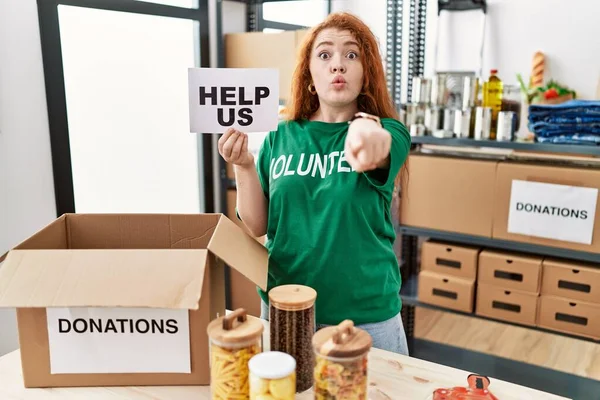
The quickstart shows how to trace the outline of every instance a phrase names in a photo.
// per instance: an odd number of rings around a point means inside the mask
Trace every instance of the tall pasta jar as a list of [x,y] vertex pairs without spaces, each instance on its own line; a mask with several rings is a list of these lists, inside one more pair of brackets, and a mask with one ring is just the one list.
[[249,373],[248,362],[255,355],[262,352],[262,335],[264,328],[263,322],[256,318],[248,318],[245,310],[240,308],[228,315],[211,321],[207,328],[209,338],[210,356],[210,373],[211,399],[216,400],[223,400],[249,397]]
[[315,354],[314,375],[314,389],[315,399],[358,400],[368,400],[368,355],[372,345],[372,338],[366,331],[355,327],[352,321],[346,320],[335,326],[324,328],[315,333],[312,342]]
[[296,360],[296,372],[297,378],[296,387],[297,393],[302,392],[313,386],[313,373],[314,355],[311,342],[316,327],[315,316],[315,302],[317,295],[316,291],[309,287],[301,285],[282,285],[269,290],[270,313],[269,317],[270,323],[270,350],[287,353]]

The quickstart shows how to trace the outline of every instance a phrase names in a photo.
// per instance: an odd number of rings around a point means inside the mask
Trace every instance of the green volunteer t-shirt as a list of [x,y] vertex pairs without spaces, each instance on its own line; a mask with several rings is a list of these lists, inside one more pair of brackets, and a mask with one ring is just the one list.
[[[284,121],[266,137],[258,156],[257,167],[259,178],[268,203],[267,246],[269,253],[268,289],[285,284],[303,284],[317,290],[316,321],[320,324],[336,324],[348,318],[359,324],[384,321],[396,315],[402,309],[399,294],[401,280],[397,260],[393,248],[395,232],[390,209],[395,178],[409,153],[410,136],[404,125],[393,119],[382,119],[382,123],[392,137],[390,170],[379,170],[362,173],[354,172],[344,158],[344,145],[349,126],[347,122],[331,123],[312,121]],[[263,300],[268,303],[268,295],[258,288]]]

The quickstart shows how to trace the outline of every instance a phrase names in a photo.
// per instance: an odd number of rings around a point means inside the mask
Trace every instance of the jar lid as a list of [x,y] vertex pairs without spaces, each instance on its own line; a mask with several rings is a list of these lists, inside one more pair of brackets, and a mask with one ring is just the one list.
[[368,332],[359,328],[355,327],[353,321],[349,320],[345,320],[338,325],[324,328],[316,332],[313,336],[312,342],[315,352],[324,356],[344,358],[354,357],[362,355],[369,351],[372,345],[372,339]]
[[262,379],[279,379],[287,377],[295,371],[296,367],[296,362],[293,356],[286,353],[277,351],[270,351],[266,352],[260,353],[250,358],[248,365],[250,373]]
[[307,286],[292,284],[288,285],[281,285],[270,290],[268,295],[270,304],[279,309],[291,311],[307,309],[313,305],[317,296],[317,292],[313,289]]
[[239,308],[228,315],[217,318],[209,323],[207,329],[207,333],[212,340],[226,344],[233,344],[242,343],[262,335],[264,329],[264,325],[258,318],[248,317],[245,309]]

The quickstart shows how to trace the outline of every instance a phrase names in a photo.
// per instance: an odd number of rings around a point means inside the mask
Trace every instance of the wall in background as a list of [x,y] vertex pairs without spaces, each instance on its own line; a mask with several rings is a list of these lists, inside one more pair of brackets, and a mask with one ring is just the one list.
[[[488,0],[489,9],[487,18],[483,64],[483,77],[488,78],[490,68],[498,68],[501,79],[510,84],[517,84],[516,74],[521,73],[528,81],[534,52],[540,50],[546,54],[546,79],[553,78],[577,91],[579,97],[590,99],[595,97],[600,73],[600,52],[597,45],[600,34],[598,19],[600,12],[600,2],[591,0],[566,1],[562,0]],[[438,70],[476,70],[479,64],[479,51],[481,35],[482,12],[451,13],[443,12],[439,20],[440,38],[439,43]],[[437,0],[428,0],[428,13],[426,70],[429,75],[434,71],[433,59],[437,17]]]
[[[520,73],[528,80],[534,51],[541,50],[546,54],[546,79],[553,78],[575,89],[581,98],[595,98],[600,78],[600,53],[592,43],[600,36],[600,24],[596,21],[600,11],[600,1],[586,0],[571,1],[557,0],[488,0],[489,11],[487,16],[483,65],[483,77],[488,77],[490,68],[497,68],[502,79],[509,84],[517,84],[516,74]],[[483,17],[481,12],[444,13],[437,19],[437,0],[428,0],[425,72],[429,76],[433,75],[436,34],[438,26],[440,31],[437,70],[477,70],[479,66],[479,54]],[[386,53],[386,0],[333,0],[333,11],[349,11],[359,16],[372,30],[379,40],[383,57]],[[410,1],[404,1],[404,16],[403,77],[406,77],[408,50],[408,16]],[[406,80],[403,81],[403,99],[406,99]]]
[[[0,193],[0,253],[3,253],[44,226],[56,217],[46,101],[36,0],[2,0],[0,4],[0,85]],[[0,355],[17,348],[17,341],[15,315],[13,310],[0,309]]]

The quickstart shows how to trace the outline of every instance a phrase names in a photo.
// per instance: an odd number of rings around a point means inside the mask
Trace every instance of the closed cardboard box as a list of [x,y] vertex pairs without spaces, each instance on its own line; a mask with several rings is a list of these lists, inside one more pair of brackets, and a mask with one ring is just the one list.
[[567,262],[549,259],[545,259],[543,263],[543,273],[542,294],[584,301],[590,303],[600,304],[600,266],[592,267],[587,264],[580,264],[573,262]]
[[600,186],[600,169],[559,167],[543,165],[502,162],[498,167],[496,183],[496,196],[493,227],[493,237],[495,238],[570,249],[587,252],[600,253],[600,203],[598,199],[598,190]]
[[464,159],[423,155],[411,155],[409,166],[408,182],[403,182],[403,188],[400,212],[400,223],[404,225],[479,236],[491,238],[492,233],[492,221],[495,197],[494,186],[497,162],[491,161]]
[[117,386],[168,385],[209,385],[209,355],[206,328],[211,320],[225,313],[225,287],[223,262],[235,268],[262,288],[266,288],[267,268],[267,250],[221,214],[187,215],[156,215],[138,214],[103,215],[69,214],[61,217],[8,253],[0,272],[0,307],[17,308],[17,316],[24,383],[27,387]]
[[470,280],[475,280],[477,275],[477,264],[479,249],[472,247],[453,245],[439,242],[429,241],[422,244],[421,263],[421,269],[437,273],[443,275],[449,275],[464,278]]
[[520,292],[496,286],[478,283],[476,309],[476,314],[491,318],[508,321],[526,325],[535,326],[536,322],[537,311],[538,295],[530,293]]
[[551,296],[541,295],[538,316],[538,326],[549,329],[600,340],[600,306],[598,305]]
[[471,313],[473,309],[474,291],[475,281],[437,274],[429,271],[420,271],[418,281],[418,298],[422,302],[460,311],[467,313]]
[[542,257],[519,255],[512,253],[498,252],[485,250],[480,253],[479,258],[479,270],[478,281],[481,283],[527,292],[539,294],[542,272]]
[[224,42],[225,46],[225,65],[229,68],[274,68],[279,70],[280,97],[283,101],[289,99],[293,74],[296,64],[298,50],[307,31],[302,29],[297,31],[286,31],[278,33],[251,32],[226,34]]

